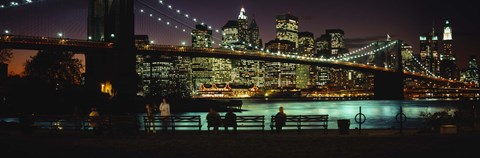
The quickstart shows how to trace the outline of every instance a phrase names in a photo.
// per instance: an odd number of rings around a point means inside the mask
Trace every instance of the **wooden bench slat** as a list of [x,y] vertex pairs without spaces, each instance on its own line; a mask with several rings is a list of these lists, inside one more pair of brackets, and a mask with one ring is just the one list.
[[[298,130],[301,130],[301,127],[323,127],[324,131],[324,133],[326,133],[328,128],[328,115],[287,115],[287,116],[284,127],[297,127]],[[272,115],[271,118],[270,127],[272,131],[275,127],[275,115]]]
[[[237,114],[236,119],[237,124],[236,128],[251,127],[261,127],[263,131],[265,127],[265,116],[263,115],[248,115],[238,116]],[[225,116],[221,116],[222,124],[218,127],[225,127],[225,124],[222,122],[225,120]],[[207,125],[207,129],[210,130],[210,127],[212,126]]]

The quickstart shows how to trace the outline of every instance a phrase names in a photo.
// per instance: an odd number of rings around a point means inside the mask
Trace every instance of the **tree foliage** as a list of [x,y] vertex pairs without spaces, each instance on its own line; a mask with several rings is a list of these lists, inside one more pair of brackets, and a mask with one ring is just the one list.
[[12,60],[13,55],[11,50],[9,49],[0,49],[0,63],[6,63],[10,62],[11,58]]
[[79,84],[81,80],[81,74],[83,67],[83,65],[79,59],[73,58],[74,53],[63,52],[39,51],[37,55],[30,58],[25,64],[25,70],[24,75],[30,77],[37,78],[46,82],[50,84],[64,85],[73,84]]

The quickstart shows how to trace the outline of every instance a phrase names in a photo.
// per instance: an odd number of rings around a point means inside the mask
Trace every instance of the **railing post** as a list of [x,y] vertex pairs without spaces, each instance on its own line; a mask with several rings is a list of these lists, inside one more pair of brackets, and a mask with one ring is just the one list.
[[359,134],[361,134],[362,126],[362,125],[366,120],[366,116],[362,113],[361,106],[359,108],[359,113],[355,116],[354,120],[355,118],[356,123],[360,124],[359,125]]
[[400,107],[400,112],[397,114],[395,120],[396,118],[396,121],[400,123],[400,134],[403,134],[403,123],[406,122],[407,117],[406,116],[403,112],[403,109],[401,105]]

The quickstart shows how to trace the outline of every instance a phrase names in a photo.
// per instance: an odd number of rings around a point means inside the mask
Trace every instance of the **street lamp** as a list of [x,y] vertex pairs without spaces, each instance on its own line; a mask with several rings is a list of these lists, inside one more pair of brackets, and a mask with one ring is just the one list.
[[61,33],[56,34],[58,35],[58,37],[62,38],[64,34],[60,32]]
[[5,30],[5,34],[10,34],[10,31],[9,30]]
[[181,43],[182,46],[185,46],[186,44],[185,40],[184,42],[183,40]]

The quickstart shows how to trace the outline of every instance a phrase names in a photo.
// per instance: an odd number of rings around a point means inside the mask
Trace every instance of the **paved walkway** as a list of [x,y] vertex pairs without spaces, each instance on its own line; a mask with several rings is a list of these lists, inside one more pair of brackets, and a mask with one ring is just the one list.
[[415,130],[406,130],[400,135],[398,130],[384,129],[386,130],[364,130],[362,135],[353,131],[348,135],[340,135],[337,130],[329,130],[329,134],[324,134],[321,130],[295,131],[285,131],[279,134],[268,131],[240,131],[236,134],[223,134],[215,135],[207,131],[183,131],[152,134],[141,133],[136,135],[106,135],[94,136],[89,134],[73,133],[50,133],[43,130],[30,135],[24,135],[16,131],[10,131],[0,130],[0,148],[3,154],[13,154],[17,157],[91,157],[174,157],[237,157],[241,158],[266,157],[377,157],[473,157],[480,155],[480,151],[477,146],[480,141],[480,133],[476,132],[461,133],[448,135],[419,133]]

